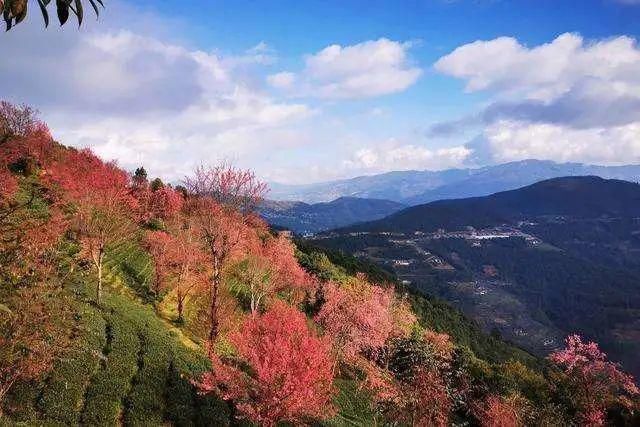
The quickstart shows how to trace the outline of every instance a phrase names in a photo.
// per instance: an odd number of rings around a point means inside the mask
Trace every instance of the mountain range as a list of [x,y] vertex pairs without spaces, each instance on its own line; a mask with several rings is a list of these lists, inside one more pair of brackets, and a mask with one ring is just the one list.
[[440,171],[398,171],[381,174],[334,181],[302,185],[287,185],[272,183],[269,198],[275,200],[293,200],[308,203],[328,202],[341,197],[384,199],[408,205],[416,205],[437,200],[482,196],[526,186],[542,180],[567,176],[586,176],[590,175],[636,182],[640,180],[640,165],[614,166],[603,166],[574,163],[556,163],[552,161],[532,160],[514,162],[472,169],[451,169]]
[[632,182],[591,176],[555,178],[539,182],[519,189],[496,193],[489,196],[462,199],[442,200],[411,207],[377,221],[354,225],[348,230],[387,231],[414,231],[431,232],[441,228],[454,231],[469,226],[480,228],[504,224],[514,224],[520,221],[541,216],[551,216],[579,218],[601,218],[640,217],[640,185]]

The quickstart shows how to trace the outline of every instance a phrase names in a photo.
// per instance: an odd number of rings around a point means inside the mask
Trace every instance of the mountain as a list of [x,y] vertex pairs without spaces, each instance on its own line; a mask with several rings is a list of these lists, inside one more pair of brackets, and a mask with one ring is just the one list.
[[640,361],[636,357],[640,350],[640,185],[626,181],[587,176],[555,178],[517,189],[482,197],[438,201],[408,208],[382,219],[321,234],[312,242],[334,250],[341,250],[369,260],[391,270],[413,288],[446,299],[475,320],[487,331],[492,331],[542,357],[557,347],[563,336],[577,332],[599,341],[609,353],[635,374],[640,374]]
[[409,205],[416,205],[436,200],[482,196],[517,188],[547,179],[566,176],[586,176],[590,175],[632,181],[640,181],[640,165],[620,166],[603,166],[535,160],[520,161],[474,169],[452,169],[441,171],[399,171],[382,174],[328,182],[304,185],[292,185],[272,184],[270,198],[277,200],[298,200],[309,203],[324,202],[344,196],[364,198],[376,198],[390,200]]
[[375,199],[365,199],[349,197],[342,197],[327,203],[310,204],[298,202],[265,201],[260,208],[260,213],[271,225],[289,229],[299,234],[312,233],[346,226],[365,221],[370,221],[383,218],[404,208],[404,205],[392,201]]
[[353,230],[382,231],[388,230],[399,231],[417,231],[430,232],[442,228],[449,230],[471,226],[479,228],[515,222],[534,217],[555,215],[585,218],[612,217],[633,217],[640,216],[640,185],[622,180],[608,180],[593,176],[556,178],[544,181],[519,189],[497,193],[490,196],[450,200],[443,200],[408,208],[381,220],[353,226]]

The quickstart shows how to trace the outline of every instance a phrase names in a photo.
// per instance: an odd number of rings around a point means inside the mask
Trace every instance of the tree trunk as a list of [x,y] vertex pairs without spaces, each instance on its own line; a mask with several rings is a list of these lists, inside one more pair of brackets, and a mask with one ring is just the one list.
[[214,346],[218,333],[219,325],[217,309],[218,303],[218,292],[220,280],[220,275],[219,260],[214,257],[214,266],[210,294],[210,325],[208,349],[209,355],[212,355],[214,351]]
[[177,296],[177,305],[178,319],[177,317],[178,322],[184,322],[183,311],[184,297],[180,291],[178,291]]
[[100,249],[100,253],[99,253],[97,269],[98,271],[98,282],[96,292],[96,303],[99,304],[101,303],[102,289],[102,277],[103,263],[104,253],[103,249]]

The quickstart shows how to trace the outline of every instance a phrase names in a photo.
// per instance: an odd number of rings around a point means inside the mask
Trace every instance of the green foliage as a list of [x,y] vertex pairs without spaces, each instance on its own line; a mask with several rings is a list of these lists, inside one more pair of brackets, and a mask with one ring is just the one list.
[[510,361],[496,366],[494,373],[494,378],[497,388],[507,395],[517,392],[521,394],[529,400],[538,404],[544,404],[549,402],[550,396],[549,384],[542,374],[531,369],[519,362],[515,361]]
[[350,379],[338,379],[334,381],[338,390],[334,400],[334,405],[339,408],[339,412],[333,419],[323,424],[329,426],[362,426],[381,425],[383,419],[373,408],[371,396],[365,391],[361,389],[358,382]]
[[156,178],[152,180],[150,184],[150,187],[152,191],[156,191],[164,187],[164,184],[160,178]]
[[508,344],[493,336],[485,334],[475,323],[467,318],[460,312],[445,302],[434,297],[420,294],[415,291],[408,290],[409,298],[413,310],[422,326],[439,332],[449,334],[457,344],[470,348],[476,356],[494,363],[499,363],[514,359],[529,365],[537,364],[537,358],[521,349]]
[[378,266],[372,263],[358,259],[341,251],[322,248],[304,240],[299,240],[295,242],[298,249],[297,257],[300,263],[307,271],[313,273],[323,280],[343,281],[347,276],[352,276],[358,273],[365,273],[372,282],[379,283],[396,283],[397,281],[393,273]]
[[122,410],[122,404],[137,368],[137,353],[140,347],[140,343],[133,325],[119,316],[111,315],[107,317],[107,326],[106,330],[107,340],[103,353],[105,358],[103,366],[92,379],[87,391],[82,418],[83,424],[98,425],[107,425],[115,423]]
[[[24,20],[28,12],[28,0],[5,0],[0,2],[0,10],[3,14],[3,18],[5,21],[7,31]],[[83,0],[56,0],[56,12],[61,26],[67,22],[71,12],[76,16],[78,25],[81,25],[84,17],[84,11]],[[45,25],[49,26],[49,16],[48,7],[52,0],[37,0]],[[88,0],[97,17],[100,10],[98,6],[104,7],[103,0]]]
[[78,424],[80,420],[80,412],[84,403],[84,394],[89,380],[100,367],[102,351],[106,344],[105,333],[106,324],[103,318],[95,308],[83,304],[77,314],[77,338],[74,342],[74,347],[68,356],[57,363],[47,382],[46,387],[43,391],[38,406],[43,418],[49,422],[70,425]]
[[[160,425],[169,420],[175,425],[193,426],[226,425],[230,423],[231,413],[227,404],[214,396],[199,396],[190,381],[211,368],[208,359],[198,349],[157,316],[152,306],[135,301],[127,285],[139,283],[149,270],[146,254],[133,239],[108,254],[109,267],[107,277],[110,284],[102,305],[98,308],[91,303],[94,285],[86,279],[93,276],[82,270],[70,272],[64,289],[73,296],[76,326],[73,332],[73,348],[67,357],[59,361],[46,379],[42,383],[26,384],[20,383],[13,388],[5,406],[13,421],[23,421],[29,424],[62,425],[76,425],[80,422],[91,425],[112,425],[119,421],[127,425]],[[69,266],[75,249],[73,244],[66,242]]]
[[139,181],[146,181],[148,177],[147,172],[145,168],[141,166],[136,169],[134,173],[134,180]]

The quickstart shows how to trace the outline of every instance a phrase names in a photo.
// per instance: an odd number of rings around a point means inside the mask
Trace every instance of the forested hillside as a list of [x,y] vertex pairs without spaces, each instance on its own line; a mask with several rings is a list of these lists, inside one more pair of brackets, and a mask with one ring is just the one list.
[[386,200],[370,199],[363,199],[348,197],[343,197],[326,203],[307,204],[300,202],[287,202],[265,201],[259,206],[259,214],[271,225],[288,229],[301,235],[319,232],[346,226],[361,222],[370,221],[383,218],[404,208],[402,204]]
[[447,425],[463,423],[490,426],[637,423],[638,391],[633,379],[605,357],[596,344],[574,336],[547,360],[538,359],[495,338],[482,334],[475,325],[441,301],[409,293],[384,272],[350,258],[295,244],[286,235],[274,233],[254,212],[266,189],[253,173],[227,164],[199,167],[176,189],[148,176],[142,167],[131,174],[85,150],[69,148],[54,142],[45,124],[28,108],[1,103],[0,116],[0,424],[53,425],[279,425]]
[[[453,302],[483,324],[486,330],[497,329],[536,354],[545,355],[562,341],[562,336],[576,331],[598,342],[627,369],[636,374],[640,371],[640,359],[636,356],[640,350],[640,275],[639,252],[640,184],[588,176],[556,178],[518,189],[478,198],[439,201],[406,209],[379,221],[361,224],[338,231],[320,240],[324,245],[370,256],[394,268],[417,287]],[[403,266],[393,262],[399,259],[408,261],[410,265]]]

